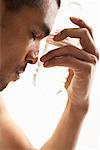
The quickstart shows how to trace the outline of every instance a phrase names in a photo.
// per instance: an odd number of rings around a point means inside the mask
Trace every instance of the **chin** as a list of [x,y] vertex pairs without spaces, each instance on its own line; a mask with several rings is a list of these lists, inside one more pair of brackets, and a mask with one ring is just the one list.
[[0,92],[1,92],[6,88],[8,84],[4,85],[1,85],[0,83]]

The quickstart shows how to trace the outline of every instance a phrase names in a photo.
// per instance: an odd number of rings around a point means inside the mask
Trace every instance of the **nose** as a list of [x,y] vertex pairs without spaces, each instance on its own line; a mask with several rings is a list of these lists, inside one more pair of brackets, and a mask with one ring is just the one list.
[[27,63],[34,64],[37,62],[38,58],[38,52],[34,52],[32,49],[31,52],[30,50],[26,56],[25,60]]

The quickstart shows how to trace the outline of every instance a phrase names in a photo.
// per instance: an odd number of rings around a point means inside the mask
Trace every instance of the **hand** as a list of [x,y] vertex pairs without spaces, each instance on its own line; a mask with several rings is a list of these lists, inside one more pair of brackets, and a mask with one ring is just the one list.
[[[71,17],[70,20],[75,24],[79,26],[80,28],[65,29],[55,36],[54,39],[55,41],[59,41],[63,40],[68,37],[74,38],[78,38],[80,39],[80,43],[82,48],[80,49],[71,44],[66,44],[66,46],[53,50],[47,53],[46,55],[42,56],[41,60],[44,64],[45,68],[46,67],[63,66],[68,67],[70,71],[69,72],[68,82],[65,83],[65,86],[68,92],[68,94],[69,102],[74,105],[79,105],[84,103],[85,102],[87,103],[89,99],[90,93],[91,85],[96,64],[98,59],[99,59],[99,55],[96,47],[94,43],[92,32],[91,28],[82,20],[77,18]],[[68,83],[69,81],[69,85],[68,87]]]

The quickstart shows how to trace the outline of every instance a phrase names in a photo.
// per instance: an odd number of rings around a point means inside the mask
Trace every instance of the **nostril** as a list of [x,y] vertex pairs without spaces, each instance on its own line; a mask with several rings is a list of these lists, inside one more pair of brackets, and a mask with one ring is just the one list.
[[33,64],[37,62],[38,58],[38,52],[34,52],[32,49],[31,51],[29,51],[25,59],[27,63]]
[[37,62],[38,58],[34,58],[34,59],[27,60],[27,63],[31,64],[35,64]]
[[33,64],[33,61],[32,60],[28,60],[29,65],[30,64]]

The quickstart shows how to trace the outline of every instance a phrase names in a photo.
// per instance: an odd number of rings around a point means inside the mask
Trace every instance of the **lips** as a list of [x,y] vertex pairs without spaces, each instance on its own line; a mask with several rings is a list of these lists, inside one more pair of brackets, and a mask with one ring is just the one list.
[[26,63],[24,66],[21,66],[16,69],[15,75],[8,78],[8,77],[4,79],[5,78],[0,76],[0,92],[4,90],[6,88],[10,81],[15,81],[19,79],[20,78],[20,74],[22,74],[24,72],[27,65]]
[[20,78],[20,74],[22,74],[24,72],[27,65],[26,63],[25,65],[18,68],[16,72],[16,78],[13,80],[15,81],[19,79]]
[[18,74],[22,74],[25,70],[26,66],[25,66],[21,68],[17,71]]
[[[27,63],[34,64],[37,62],[38,58],[34,58],[32,61],[32,62],[27,62],[26,64],[23,65],[23,66],[20,66],[16,68],[16,72],[15,72],[14,78],[12,80],[9,80],[9,82],[8,82],[8,79],[7,79],[7,82],[5,82],[6,80],[4,80],[0,77],[0,92],[3,91],[6,88],[10,81],[15,81],[18,80],[20,78],[20,74],[22,74],[25,70],[27,65]],[[8,83],[7,83],[8,82]]]

